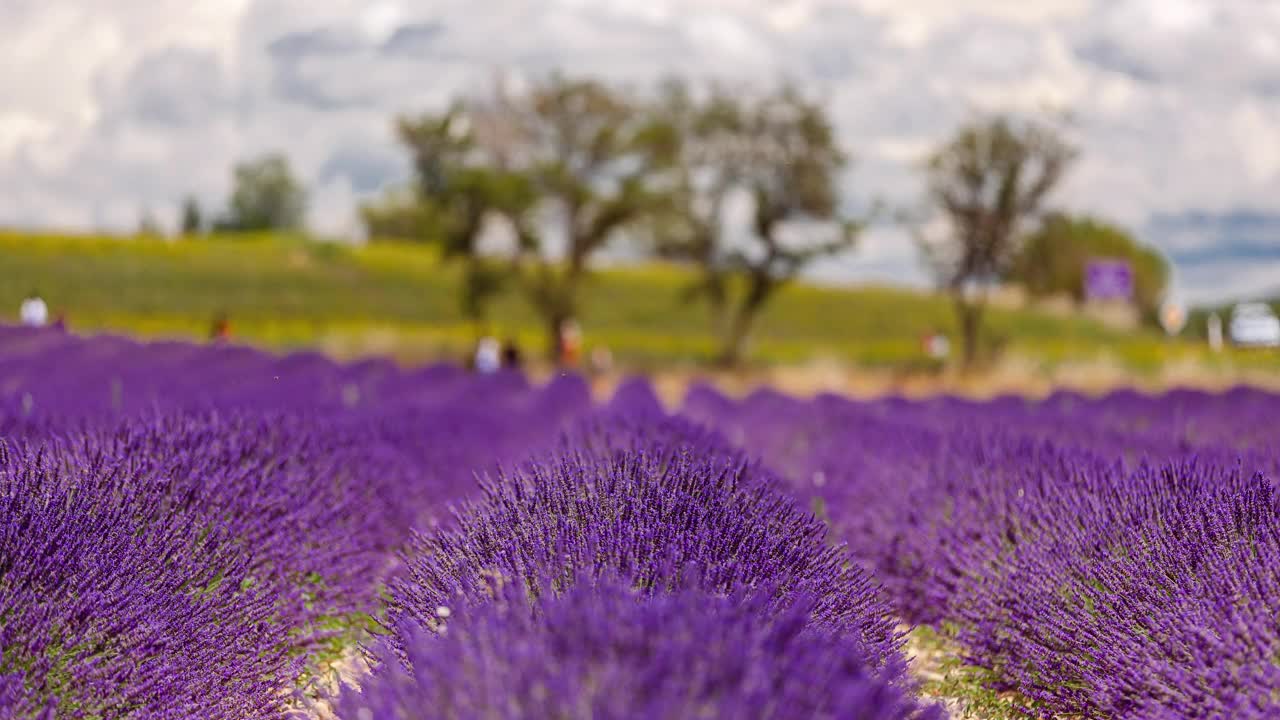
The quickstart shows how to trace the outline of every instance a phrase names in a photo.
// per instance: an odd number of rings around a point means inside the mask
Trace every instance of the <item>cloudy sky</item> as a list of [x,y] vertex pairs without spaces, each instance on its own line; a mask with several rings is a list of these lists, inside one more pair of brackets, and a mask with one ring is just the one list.
[[[960,122],[983,111],[1072,110],[1071,134],[1085,154],[1055,200],[1067,208],[1101,213],[1133,229],[1175,259],[1180,297],[1195,301],[1280,289],[1280,0],[372,0],[0,0],[0,225],[130,230],[144,207],[171,223],[180,198],[189,191],[214,208],[227,196],[231,164],[269,150],[284,150],[312,189],[311,225],[327,233],[352,233],[355,202],[407,177],[406,164],[389,131],[394,113],[435,108],[457,92],[483,88],[499,70],[537,74],[556,68],[595,73],[636,85],[671,71],[754,83],[787,76],[805,82],[828,99],[846,145],[858,161],[845,180],[851,203],[915,204],[922,192],[915,167],[922,153]],[[890,226],[871,231],[857,253],[821,268],[823,278],[923,283],[910,244]]]

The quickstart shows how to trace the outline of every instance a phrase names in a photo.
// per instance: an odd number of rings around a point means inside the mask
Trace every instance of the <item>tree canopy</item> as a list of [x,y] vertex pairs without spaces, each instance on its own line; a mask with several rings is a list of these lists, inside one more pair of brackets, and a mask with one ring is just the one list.
[[307,207],[307,193],[293,175],[287,157],[278,153],[271,153],[255,159],[237,164],[233,171],[233,190],[225,215],[215,222],[215,229],[224,232],[288,231],[302,229]]
[[[711,306],[722,341],[719,362],[730,366],[740,361],[755,316],[779,288],[793,279],[814,260],[849,249],[856,241],[858,226],[840,213],[838,183],[846,161],[824,107],[788,84],[762,95],[735,93],[714,85],[698,98],[680,82],[668,82],[658,108],[671,136],[678,142],[679,156],[668,202],[659,206],[654,227],[659,254],[696,264],[701,277],[688,296],[705,298]],[[748,232],[731,239],[725,227],[724,208],[734,192],[744,195],[752,210]]]
[[1077,152],[1052,127],[1033,121],[1020,122],[998,116],[964,126],[927,159],[925,171],[929,202],[940,212],[945,228],[938,234],[917,233],[918,243],[940,286],[952,295],[961,331],[965,365],[972,365],[976,361],[988,286],[1007,274],[1014,263],[1025,223],[1041,215],[1045,201],[1072,164]]
[[1159,308],[1169,276],[1168,263],[1158,251],[1143,245],[1131,234],[1119,226],[1088,216],[1073,216],[1062,213],[1049,213],[1035,231],[1028,236],[1005,274],[1006,279],[1022,284],[1034,296],[1065,294],[1079,302],[1084,300],[1085,269],[1089,260],[1106,258],[1129,261],[1134,277],[1134,302],[1147,318],[1154,317]]

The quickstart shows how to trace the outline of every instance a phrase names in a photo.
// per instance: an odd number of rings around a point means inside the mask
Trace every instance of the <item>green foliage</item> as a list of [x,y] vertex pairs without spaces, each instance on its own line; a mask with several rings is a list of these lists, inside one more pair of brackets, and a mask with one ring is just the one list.
[[[420,211],[435,220],[445,256],[464,260],[462,308],[478,324],[487,316],[487,306],[515,279],[548,330],[549,347],[554,351],[560,324],[578,314],[580,287],[588,274],[591,258],[614,234],[660,202],[662,195],[650,186],[655,171],[671,163],[674,140],[667,127],[649,121],[625,95],[595,80],[571,80],[556,74],[515,98],[500,91],[487,100],[460,101],[443,113],[399,118],[396,127],[398,137],[413,158]],[[487,221],[502,217],[514,231],[515,241],[505,264],[482,254],[477,243]],[[565,244],[561,249],[542,232],[547,209],[562,216]]]
[[944,287],[960,289],[994,280],[1006,272],[1016,256],[1020,225],[1038,214],[1048,193],[1056,186],[1075,158],[1075,150],[1064,142],[1052,128],[1031,122],[1017,124],[1001,116],[963,127],[928,158],[925,170],[929,198],[948,223],[948,233],[932,242],[923,237],[925,255]]
[[507,169],[501,161],[486,154],[479,144],[487,126],[482,120],[472,117],[476,114],[460,102],[443,113],[399,118],[396,124],[397,137],[411,156],[415,170],[416,200],[422,214],[431,218],[432,230],[441,241],[446,255],[468,257],[477,254],[476,242],[487,216],[494,213],[516,216],[526,211],[536,200],[526,178],[518,172]]
[[440,242],[445,236],[448,219],[444,217],[437,206],[421,201],[413,192],[391,191],[379,200],[360,205],[360,214],[367,236],[371,242],[398,241],[425,243]]
[[467,263],[464,272],[461,299],[461,307],[464,315],[478,324],[487,323],[490,300],[501,292],[507,284],[509,268],[505,265],[483,257],[476,257]]
[[282,154],[272,153],[251,161],[238,164],[233,170],[234,185],[226,215],[215,221],[214,230],[227,233],[300,230],[303,225],[307,202],[305,190],[293,176],[286,157]]
[[537,195],[562,213],[565,231],[564,263],[560,263],[547,237],[532,231],[528,219],[514,218],[516,225],[526,229],[520,258],[527,295],[549,328],[549,349],[553,350],[560,323],[579,314],[579,291],[591,259],[617,232],[665,202],[665,191],[654,187],[653,180],[675,161],[672,130],[644,115],[625,94],[597,81],[553,76],[535,86],[518,104],[514,119],[522,165]]
[[[657,204],[649,223],[658,255],[695,265],[699,279],[685,291],[686,299],[704,299],[710,305],[721,340],[720,361],[728,366],[739,362],[755,317],[776,291],[816,259],[851,248],[857,237],[857,225],[838,218],[838,177],[846,162],[824,108],[789,85],[754,98],[713,85],[696,97],[681,81],[669,80],[654,110],[655,126],[665,128],[665,137],[676,143],[677,157],[665,202]],[[723,211],[731,193],[743,193],[752,200],[752,234],[745,247],[740,237],[733,243],[725,236]],[[786,228],[805,221],[810,232],[787,234]]]
[[1097,257],[1129,260],[1134,273],[1135,301],[1146,316],[1153,318],[1158,311],[1169,275],[1168,264],[1160,253],[1139,243],[1131,234],[1119,227],[1091,217],[1073,217],[1058,212],[1045,217],[1040,227],[1027,238],[1005,277],[1022,284],[1035,296],[1067,294],[1078,302],[1084,300],[1084,272],[1088,261]]
[[416,177],[415,193],[409,197],[391,197],[381,206],[367,206],[361,211],[371,235],[433,240],[439,243],[446,258],[461,260],[465,266],[460,301],[465,315],[479,326],[488,315],[488,307],[506,286],[510,270],[482,255],[477,243],[487,220],[496,215],[520,220],[538,201],[526,174],[506,168],[502,155],[487,153],[479,146],[482,139],[496,142],[494,134],[504,134],[495,123],[459,104],[442,113],[400,118],[396,123],[397,136],[412,156]]

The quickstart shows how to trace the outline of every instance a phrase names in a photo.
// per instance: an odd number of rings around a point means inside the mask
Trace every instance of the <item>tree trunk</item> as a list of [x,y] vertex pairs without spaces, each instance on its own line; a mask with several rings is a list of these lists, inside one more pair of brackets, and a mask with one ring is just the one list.
[[729,321],[727,304],[724,297],[719,295],[710,295],[708,298],[708,306],[712,331],[715,336],[721,337],[725,337],[729,331]]
[[567,321],[575,319],[578,282],[583,266],[579,260],[572,260],[564,276],[560,277],[554,286],[547,288],[547,303],[545,311],[549,342],[547,347],[549,358],[555,365],[562,365],[561,348],[561,336],[563,327]]
[[735,368],[741,361],[753,322],[758,311],[764,304],[774,287],[770,277],[761,273],[753,273],[750,279],[750,286],[729,323],[717,364],[725,368]]
[[724,368],[733,368],[740,364],[754,314],[754,310],[749,309],[747,305],[743,305],[734,316],[725,333],[721,350],[716,360],[717,365]]
[[976,366],[979,355],[979,347],[983,310],[983,306],[979,303],[957,296],[955,300],[955,306],[957,317],[960,327],[962,351],[962,367],[966,370],[971,370]]
[[561,362],[561,334],[563,325],[568,319],[567,314],[554,311],[547,314],[547,358],[555,366],[559,366]]

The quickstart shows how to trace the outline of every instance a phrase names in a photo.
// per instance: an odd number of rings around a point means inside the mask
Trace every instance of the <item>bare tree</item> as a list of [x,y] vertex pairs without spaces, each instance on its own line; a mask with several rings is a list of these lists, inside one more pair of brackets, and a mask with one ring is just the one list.
[[1023,223],[1041,214],[1044,201],[1065,174],[1078,153],[1051,127],[1031,121],[1016,122],[1002,116],[964,126],[929,157],[925,168],[929,201],[945,219],[945,231],[933,234],[917,229],[916,240],[939,285],[951,295],[960,327],[965,367],[972,367],[976,361],[989,287],[1008,271],[1017,256]]

